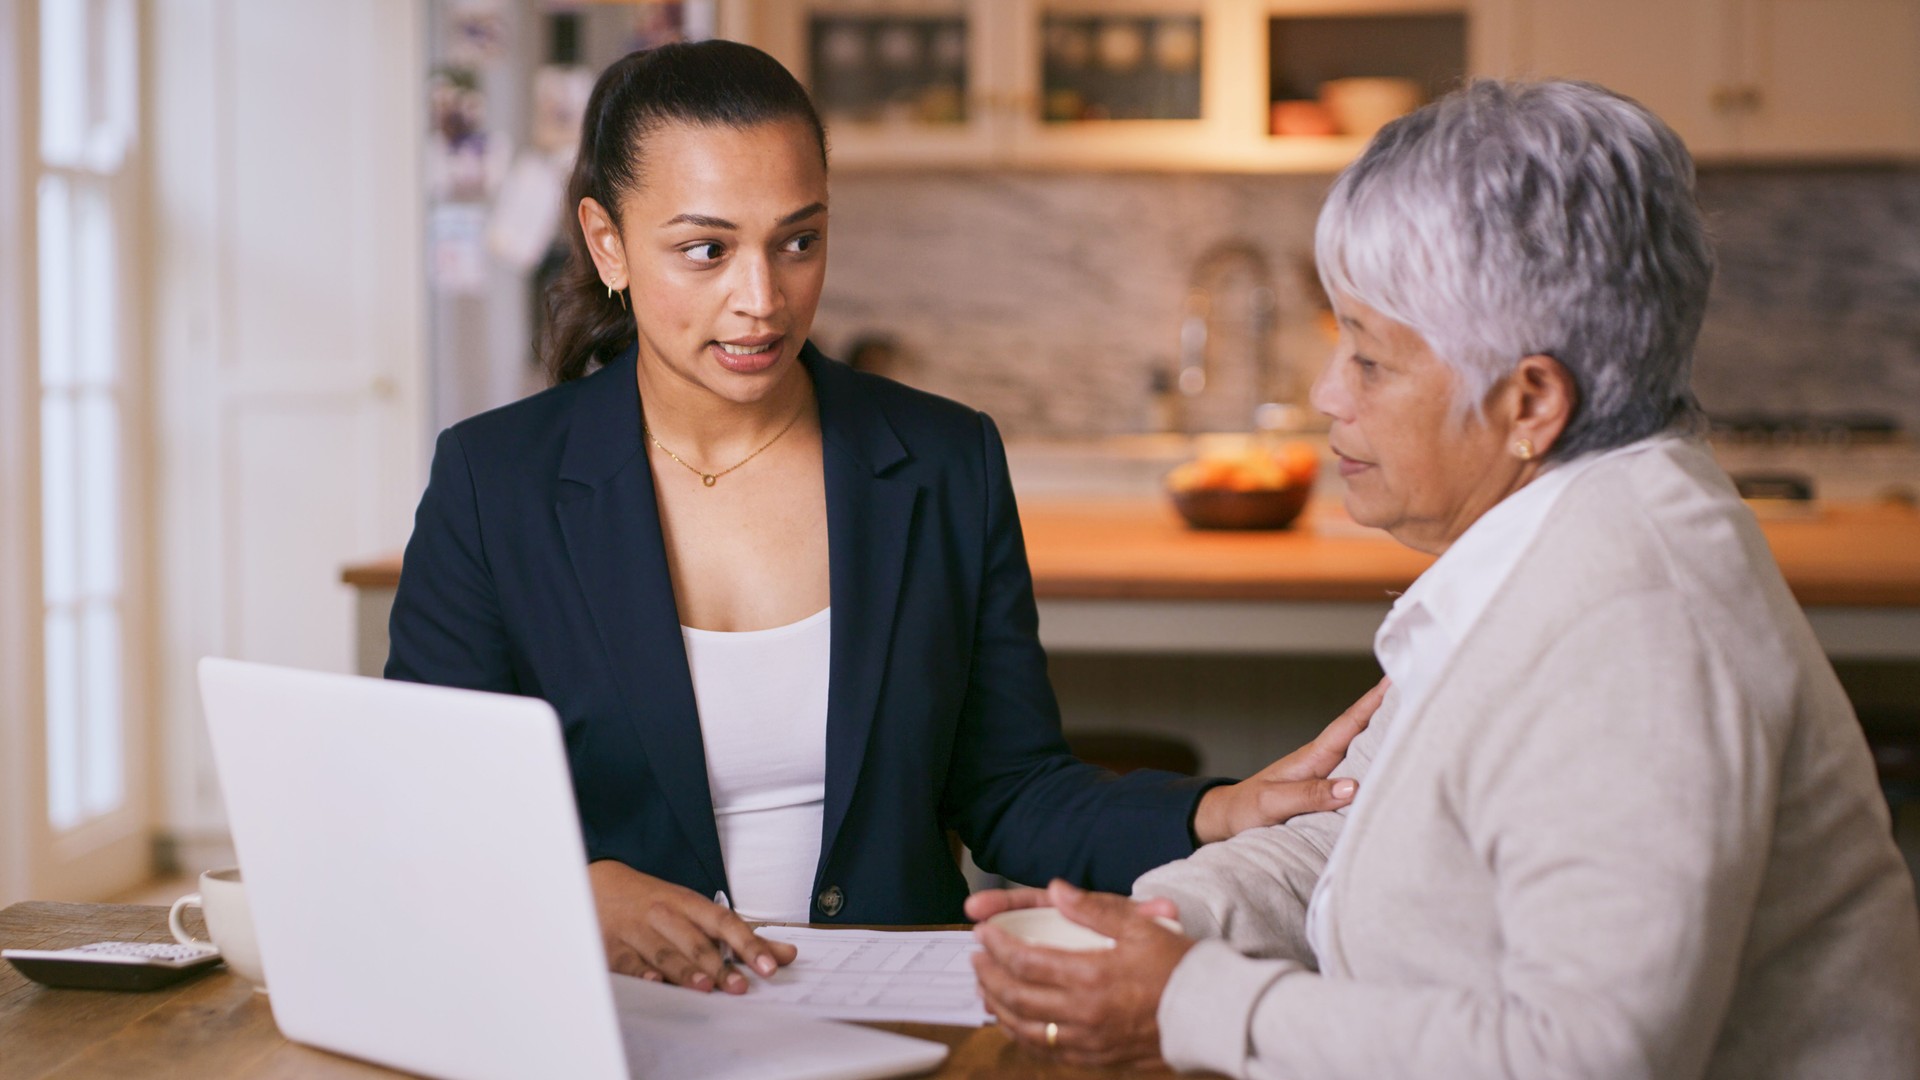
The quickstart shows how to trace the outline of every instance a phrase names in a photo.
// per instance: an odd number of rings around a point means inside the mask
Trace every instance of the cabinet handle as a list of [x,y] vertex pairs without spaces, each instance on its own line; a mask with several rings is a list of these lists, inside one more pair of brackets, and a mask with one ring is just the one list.
[[1761,108],[1764,98],[1760,88],[1753,85],[1722,85],[1714,88],[1710,95],[1710,102],[1714,110],[1721,113],[1750,112],[1757,111]]

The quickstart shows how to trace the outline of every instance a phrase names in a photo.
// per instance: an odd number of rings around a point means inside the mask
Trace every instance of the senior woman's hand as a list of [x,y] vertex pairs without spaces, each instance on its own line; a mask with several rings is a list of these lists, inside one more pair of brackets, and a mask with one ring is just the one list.
[[1389,683],[1384,678],[1325,728],[1312,742],[1298,749],[1240,783],[1213,788],[1202,797],[1194,819],[1194,835],[1202,844],[1226,839],[1248,829],[1278,824],[1303,813],[1337,810],[1352,802],[1358,783],[1350,778],[1328,779],[1329,774],[1341,763],[1352,740],[1365,730],[1384,697]]
[[1172,972],[1195,942],[1155,921],[1155,916],[1175,916],[1173,905],[1164,899],[1137,903],[1117,895],[1086,892],[1057,879],[1046,889],[1003,892],[990,907],[1056,906],[1069,919],[1112,938],[1116,946],[1110,950],[1071,952],[1034,945],[984,922],[973,931],[985,949],[972,957],[983,1000],[1010,1038],[1076,1065],[1148,1064],[1161,1061],[1157,1005]]

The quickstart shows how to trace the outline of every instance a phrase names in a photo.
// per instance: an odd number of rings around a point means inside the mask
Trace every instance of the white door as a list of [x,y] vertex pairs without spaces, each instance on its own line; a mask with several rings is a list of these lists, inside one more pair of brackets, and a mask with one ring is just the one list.
[[424,88],[421,4],[407,0],[178,0],[153,7],[154,329],[161,424],[162,576],[159,675],[167,739],[167,823],[185,843],[219,838],[224,822],[194,681],[194,662],[211,654],[341,672],[353,670],[351,594],[338,578],[342,564],[401,547],[424,476],[424,307],[419,170]]

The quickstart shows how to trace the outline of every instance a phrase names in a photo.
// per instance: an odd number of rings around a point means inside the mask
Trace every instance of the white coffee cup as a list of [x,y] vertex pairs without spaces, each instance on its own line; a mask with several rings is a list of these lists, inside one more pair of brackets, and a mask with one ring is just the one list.
[[182,921],[183,912],[192,906],[200,908],[213,944],[219,949],[227,967],[253,984],[256,992],[265,993],[267,989],[255,933],[238,867],[204,872],[199,879],[200,891],[177,899],[169,911],[169,927],[176,940],[183,944],[205,944],[187,932]]
[[[1113,939],[1090,928],[1073,922],[1057,909],[1050,907],[1033,907],[1005,911],[988,918],[987,923],[1030,943],[1065,951],[1095,951],[1115,948]],[[1175,932],[1183,932],[1179,922],[1163,917],[1156,917],[1155,921]]]

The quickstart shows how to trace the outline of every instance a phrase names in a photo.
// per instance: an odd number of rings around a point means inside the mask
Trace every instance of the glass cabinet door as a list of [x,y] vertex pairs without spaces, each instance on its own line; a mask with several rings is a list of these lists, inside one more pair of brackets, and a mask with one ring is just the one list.
[[1200,14],[1101,13],[1043,7],[1040,16],[1040,78],[1039,119],[1049,125],[1134,120],[1201,120],[1202,22]]
[[1222,33],[1231,27],[1230,5],[1202,0],[1018,0],[1010,31],[1014,39],[1010,110],[1014,158],[1025,163],[1056,165],[1194,164],[1227,145],[1231,126],[1227,112],[1232,95],[1223,89],[1238,67]]
[[1000,96],[994,91],[1000,77],[995,69],[997,45],[989,12],[997,0],[802,0],[768,6],[762,44],[802,79],[826,123],[834,164],[981,164],[993,158],[1000,148]]
[[758,0],[735,0],[753,15],[731,29],[773,53],[807,84],[828,124],[836,165],[889,167],[999,165],[1073,168],[1334,171],[1351,160],[1380,120],[1445,90],[1477,66],[1468,53],[1486,53],[1510,20],[1482,18],[1517,0]]

